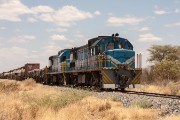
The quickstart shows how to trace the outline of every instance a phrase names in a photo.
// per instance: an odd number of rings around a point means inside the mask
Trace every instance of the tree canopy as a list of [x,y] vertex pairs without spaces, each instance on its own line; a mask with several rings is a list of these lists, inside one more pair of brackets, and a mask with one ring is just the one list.
[[148,61],[153,62],[154,64],[151,71],[155,77],[154,79],[158,79],[161,78],[163,80],[167,79],[168,80],[179,80],[180,76],[180,46],[164,45],[153,45],[153,46],[148,49],[148,50],[150,53],[150,58],[149,56]]
[[148,50],[150,53],[150,58],[149,56],[148,61],[152,62],[156,62],[169,61],[180,61],[180,46],[164,45],[165,46],[161,45],[153,45],[153,46],[148,49]]

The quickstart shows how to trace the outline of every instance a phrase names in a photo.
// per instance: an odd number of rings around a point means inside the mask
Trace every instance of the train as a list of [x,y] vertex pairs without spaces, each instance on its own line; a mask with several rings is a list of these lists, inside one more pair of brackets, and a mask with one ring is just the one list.
[[74,47],[70,49],[65,49],[58,51],[56,55],[49,56],[49,66],[43,67],[45,68],[40,69],[39,64],[33,64],[28,63],[21,67],[17,69],[8,71],[9,72],[3,72],[0,76],[2,78],[7,78],[12,79],[23,80],[27,78],[34,78],[37,82],[50,85],[59,85],[82,86],[86,86],[98,88],[103,89],[121,89],[123,90],[131,85],[138,84],[140,83],[140,78],[142,71],[141,67],[135,68],[135,52],[133,49],[133,45],[127,39],[119,37],[118,33],[107,36],[99,36],[88,40],[88,43],[82,46],[78,47]]

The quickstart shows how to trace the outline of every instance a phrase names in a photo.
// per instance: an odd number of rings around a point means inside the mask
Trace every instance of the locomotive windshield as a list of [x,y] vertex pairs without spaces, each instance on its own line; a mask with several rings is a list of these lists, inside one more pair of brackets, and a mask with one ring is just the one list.
[[110,50],[114,49],[114,43],[108,43],[107,46],[107,50]]

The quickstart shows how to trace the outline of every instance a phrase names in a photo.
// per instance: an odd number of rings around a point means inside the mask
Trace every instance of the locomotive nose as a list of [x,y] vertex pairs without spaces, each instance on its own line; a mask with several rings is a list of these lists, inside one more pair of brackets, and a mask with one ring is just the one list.
[[113,49],[115,50],[110,50],[106,52],[106,56],[109,61],[110,61],[109,66],[112,67],[113,67],[113,65],[114,63],[114,66],[119,67],[126,67],[135,68],[135,52],[131,50],[119,49]]

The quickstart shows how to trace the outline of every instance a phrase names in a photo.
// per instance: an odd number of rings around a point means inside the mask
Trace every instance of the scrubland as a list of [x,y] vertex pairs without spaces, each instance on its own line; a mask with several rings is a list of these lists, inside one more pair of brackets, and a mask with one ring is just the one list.
[[180,116],[172,116],[161,118],[160,111],[156,110],[157,109],[144,108],[137,106],[132,106],[127,108],[123,106],[120,102],[109,99],[102,99],[94,97],[91,92],[80,90],[76,90],[74,89],[66,91],[60,91],[60,90],[45,86],[36,83],[32,79],[28,79],[21,82],[10,80],[0,80],[0,120],[154,120],[158,119],[171,120],[179,120]]

